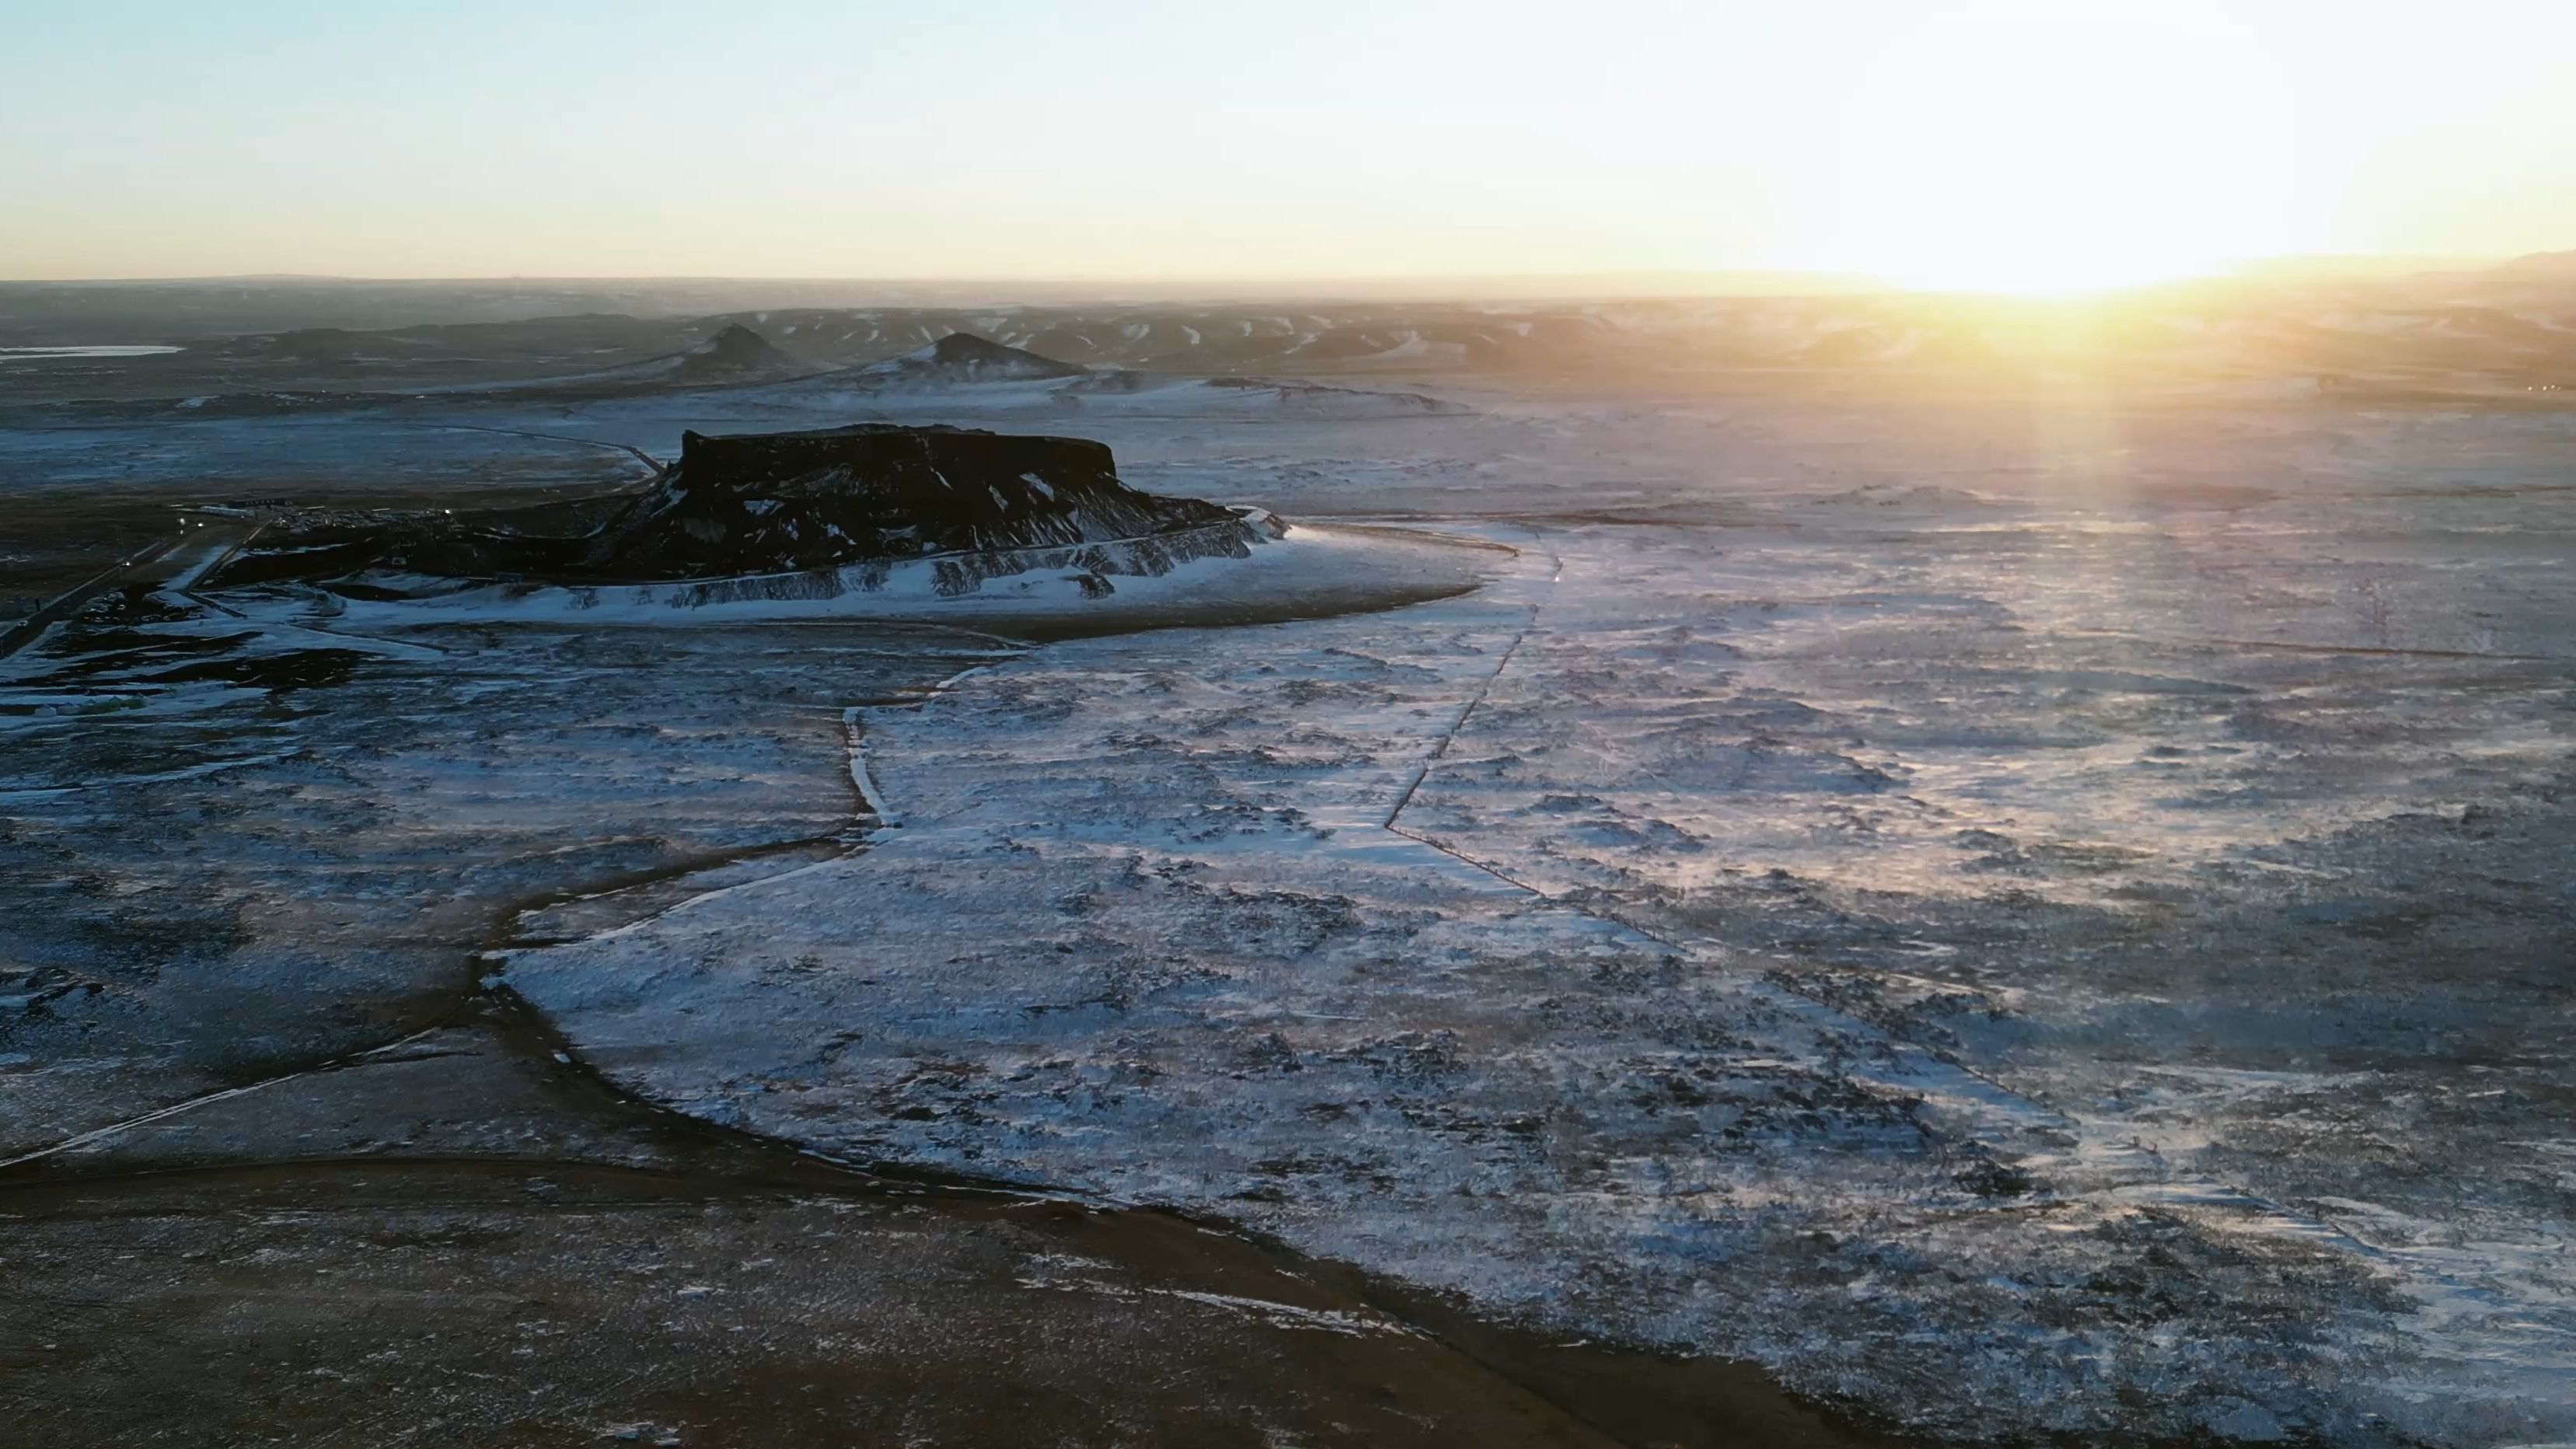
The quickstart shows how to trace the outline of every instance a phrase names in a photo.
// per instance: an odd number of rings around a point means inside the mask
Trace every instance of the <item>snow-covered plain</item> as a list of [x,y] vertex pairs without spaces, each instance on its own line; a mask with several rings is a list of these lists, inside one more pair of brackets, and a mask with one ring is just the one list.
[[[1229,390],[1082,396],[1021,384],[865,403],[873,416],[1079,433],[1111,442],[1130,483],[1319,518],[1405,522],[1506,547],[1480,590],[1384,612],[951,652],[895,690],[830,687],[829,625],[776,624],[793,668],[608,629],[643,701],[664,648],[681,717],[622,734],[583,701],[582,776],[552,793],[570,829],[596,810],[590,779],[706,778],[756,743],[762,778],[703,800],[792,798],[801,761],[815,802],[900,820],[837,850],[652,884],[528,921],[488,967],[614,1081],[660,1103],[828,1150],[1192,1209],[1560,1331],[1760,1360],[1791,1384],[1922,1431],[1971,1439],[2049,1434],[2505,1445],[2576,1437],[2576,1083],[2568,1032],[2571,699],[2570,420],[2562,414],[2360,410],[2323,403],[2127,408],[2101,400],[1860,404],[1801,396],[1524,398],[1449,389],[1474,412],[1320,411]],[[379,720],[429,711],[403,750],[348,757],[388,782],[404,759],[507,759],[440,671],[511,660],[505,735],[543,729],[580,695],[504,623],[420,631],[333,624],[438,646],[364,697]],[[814,426],[860,403],[788,387],[470,418],[660,452],[682,428]],[[792,681],[808,719],[782,754],[737,721],[782,718],[757,691]],[[18,737],[174,728],[157,697],[127,721],[19,726]],[[7,808],[69,823],[55,777],[26,769]],[[307,741],[350,729],[331,694],[304,694],[293,730]],[[298,779],[301,757],[240,766],[240,782]]]

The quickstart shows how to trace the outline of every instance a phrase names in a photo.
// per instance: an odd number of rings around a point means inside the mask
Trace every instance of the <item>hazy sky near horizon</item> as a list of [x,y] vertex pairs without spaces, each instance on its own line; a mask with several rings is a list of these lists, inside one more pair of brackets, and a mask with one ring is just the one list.
[[2554,0],[1957,3],[1535,3],[1435,0],[1259,6],[1136,0],[1114,7],[1023,4],[454,2],[437,6],[0,0],[0,278],[67,278],[304,272],[378,276],[735,275],[1183,280],[1799,268],[1868,273],[1926,285],[2069,286],[2146,279],[2286,252],[2488,255],[2576,247],[2575,6]]

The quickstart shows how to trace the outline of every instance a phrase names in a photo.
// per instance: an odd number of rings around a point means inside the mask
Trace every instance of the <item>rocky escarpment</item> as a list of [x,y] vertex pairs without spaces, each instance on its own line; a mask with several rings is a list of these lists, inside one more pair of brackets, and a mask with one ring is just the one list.
[[863,425],[821,432],[720,437],[685,434],[680,464],[597,531],[581,563],[589,574],[630,579],[672,579],[819,567],[853,560],[1106,542],[1227,521],[1234,515],[1212,503],[1141,493],[1118,480],[1109,448],[1087,440],[932,427]]
[[347,514],[280,520],[205,582],[207,588],[289,580],[365,589],[370,575],[598,585],[706,581],[934,562],[945,591],[1023,568],[1073,566],[1103,549],[1150,560],[1235,555],[1275,532],[1215,503],[1143,493],[1119,481],[1109,448],[1088,440],[952,428],[864,424],[823,431],[710,437],[686,432],[679,461],[642,490],[616,498],[514,511]]

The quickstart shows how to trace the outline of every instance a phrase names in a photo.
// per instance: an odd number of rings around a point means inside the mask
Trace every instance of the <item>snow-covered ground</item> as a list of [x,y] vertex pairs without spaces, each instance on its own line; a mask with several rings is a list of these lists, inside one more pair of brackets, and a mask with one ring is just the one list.
[[261,620],[323,619],[340,629],[400,631],[470,622],[541,623],[582,627],[705,626],[754,622],[905,622],[1053,635],[1329,614],[1386,607],[1472,590],[1506,550],[1420,531],[1283,524],[1251,509],[1247,519],[1168,534],[1098,543],[870,560],[827,571],[743,575],[705,582],[617,585],[458,585],[452,580],[413,578],[418,594],[380,600],[313,599],[309,594],[266,598],[246,606]]
[[[1787,397],[1533,399],[1453,390],[1474,412],[1327,414],[1146,393],[1076,409],[1017,385],[871,404],[891,417],[1102,437],[1131,483],[1321,518],[1397,520],[1510,548],[1481,589],[1384,613],[949,650],[885,684],[833,685],[832,625],[776,623],[776,657],[670,630],[524,634],[500,622],[382,636],[447,650],[374,665],[260,724],[227,793],[266,813],[357,795],[403,802],[409,839],[485,809],[448,774],[515,760],[509,818],[563,812],[512,858],[572,846],[607,790],[627,819],[690,782],[691,818],[786,799],[894,815],[859,846],[670,879],[529,919],[491,969],[617,1083],[685,1111],[845,1153],[1186,1207],[1567,1332],[1761,1360],[1796,1387],[1965,1439],[2048,1432],[2500,1445],[2576,1438],[2576,1072],[2569,1045],[2573,479],[2566,416],[2289,406],[1864,405]],[[770,389],[475,419],[662,451],[682,428],[813,426],[846,402]],[[85,852],[67,776],[28,766],[0,808]],[[15,725],[43,760],[79,731],[193,729],[156,693],[123,715]],[[406,732],[311,764],[358,707]],[[340,900],[352,888],[272,863],[268,899]],[[129,786],[215,807],[205,779]],[[244,991],[271,969],[247,949],[224,959]]]
[[[701,901],[633,928],[513,957],[506,976],[616,1078],[691,1111],[829,1148],[1186,1205],[1560,1325],[1769,1360],[1799,1384],[1976,1434],[2002,1406],[2031,1427],[2493,1438],[2562,1419],[2576,1324],[2566,1265],[2562,938],[2566,831],[2533,795],[2565,778],[2564,695],[2539,667],[2099,638],[2048,539],[1851,574],[1844,546],[1597,528],[1525,535],[1522,572],[1472,598],[1378,618],[1065,644],[965,679],[924,709],[865,719],[872,772],[906,824],[854,858]],[[2185,634],[2132,608],[2123,633]]]

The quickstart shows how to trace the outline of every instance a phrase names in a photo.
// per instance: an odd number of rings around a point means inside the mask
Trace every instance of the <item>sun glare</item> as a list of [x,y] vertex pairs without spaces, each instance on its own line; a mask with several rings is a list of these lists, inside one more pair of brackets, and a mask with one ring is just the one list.
[[2104,240],[2030,249],[1998,246],[1942,256],[1928,256],[1886,274],[1890,283],[1914,291],[2045,297],[2082,296],[2218,274],[2244,259],[2184,245],[2163,249]]
[[[2081,294],[2210,274],[2256,256],[2316,248],[2324,208],[2323,181],[2297,161],[2295,140],[2302,123],[2282,94],[2221,45],[2196,45],[2151,33],[2110,40],[2105,33],[2035,24],[1934,30],[1921,37],[1925,48],[1863,76],[1841,117],[1835,182],[1848,201],[1830,210],[1842,234],[1819,236],[1820,247],[1900,286],[1921,290],[2038,295]],[[2187,73],[2201,83],[2188,97],[2174,94],[2169,78]]]

